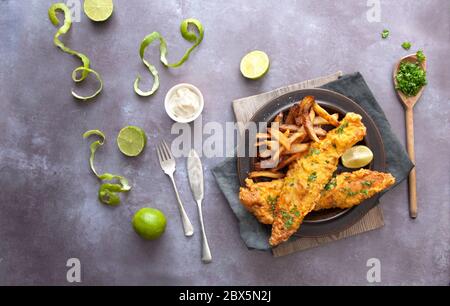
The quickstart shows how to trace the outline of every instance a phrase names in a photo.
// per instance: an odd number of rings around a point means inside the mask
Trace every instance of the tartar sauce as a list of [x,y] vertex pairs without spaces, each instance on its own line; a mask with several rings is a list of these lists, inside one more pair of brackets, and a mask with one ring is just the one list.
[[196,115],[197,112],[201,106],[200,97],[194,92],[188,88],[184,87],[178,89],[169,97],[169,107],[172,113],[175,117],[187,120]]

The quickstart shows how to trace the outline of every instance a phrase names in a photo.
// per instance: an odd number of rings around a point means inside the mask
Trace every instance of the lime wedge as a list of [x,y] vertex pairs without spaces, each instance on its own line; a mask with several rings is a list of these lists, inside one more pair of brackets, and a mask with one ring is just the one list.
[[371,162],[373,158],[373,154],[371,150],[367,147],[362,145],[358,145],[353,147],[349,149],[343,154],[341,158],[342,162],[343,165],[348,168],[354,169],[363,167],[367,165]]
[[141,128],[134,126],[127,126],[122,129],[119,133],[117,138],[117,142],[119,149],[124,155],[132,157],[138,156],[142,152],[146,145],[147,139],[145,132]]
[[107,20],[112,14],[114,5],[112,0],[85,0],[84,3],[84,11],[87,16],[93,21],[94,21],[98,22]]
[[269,69],[270,61],[268,55],[262,51],[256,50],[249,53],[242,58],[240,65],[240,69],[243,76],[250,79],[256,79],[260,78],[266,74]]

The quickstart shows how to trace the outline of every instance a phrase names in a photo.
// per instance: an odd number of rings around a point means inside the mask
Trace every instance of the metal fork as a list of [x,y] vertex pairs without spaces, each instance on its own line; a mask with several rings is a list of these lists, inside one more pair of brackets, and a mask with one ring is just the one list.
[[157,147],[157,153],[161,167],[165,174],[169,176],[172,182],[175,192],[182,221],[185,236],[192,236],[194,232],[193,227],[187,215],[183,205],[180,198],[177,188],[173,175],[176,167],[176,163],[174,158],[168,146],[165,141],[161,141],[161,143]]

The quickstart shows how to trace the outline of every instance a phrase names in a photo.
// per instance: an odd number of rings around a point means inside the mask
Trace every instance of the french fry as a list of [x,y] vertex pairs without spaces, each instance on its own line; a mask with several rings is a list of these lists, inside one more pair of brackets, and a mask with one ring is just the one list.
[[271,136],[267,133],[257,133],[256,136],[257,139],[269,139],[270,137]]
[[279,163],[275,169],[275,170],[279,170],[284,168],[290,164],[297,160],[303,156],[303,153],[297,153],[290,156],[290,157],[285,159]]
[[313,122],[316,116],[314,115],[316,115],[314,110],[313,107],[310,111],[309,115],[311,122]]
[[268,158],[272,155],[272,151],[268,149],[264,149],[266,150],[261,150],[263,151],[259,152],[259,157],[264,158]]
[[264,146],[264,145],[268,147],[273,147],[277,145],[277,141],[265,140],[257,142],[255,144],[256,147]]
[[273,139],[278,140],[279,143],[289,151],[291,142],[290,144],[288,137],[284,134],[279,131],[279,130],[272,128],[268,129],[268,131],[271,134],[272,138]]
[[273,122],[280,123],[282,123],[283,118],[283,114],[281,111],[275,118]]
[[277,179],[282,178],[286,175],[284,174],[279,172],[269,171],[254,171],[249,173],[248,178],[252,179],[254,178],[263,177]]
[[324,109],[318,104],[314,102],[313,107],[314,111],[318,114],[317,115],[323,118],[329,123],[334,126],[337,127],[340,125],[339,121],[334,117],[331,115]]
[[[323,118],[319,116],[316,116],[313,121],[313,125],[327,125],[331,124],[330,122]],[[336,113],[330,116],[334,118],[333,119],[337,121],[339,117],[340,116]]]
[[302,127],[300,127],[294,124],[283,124],[279,126],[280,131],[284,131],[288,130],[292,132],[292,131],[296,132],[294,131],[300,131]]
[[295,104],[295,105],[291,107],[286,118],[285,123],[286,124],[294,125],[296,122],[295,118],[298,116],[299,108],[299,104]]
[[297,141],[300,142],[304,140],[304,139],[307,135],[305,129],[302,127],[300,131],[295,133],[289,137],[289,142],[290,140],[291,145],[295,142]]
[[314,127],[314,131],[316,135],[322,137],[322,136],[326,136],[327,132],[327,131],[319,127]]
[[280,157],[283,153],[285,150],[285,148],[283,147],[278,147],[278,148],[274,150],[273,154],[271,159],[274,164],[276,165],[279,161]]
[[309,136],[313,141],[318,142],[320,141],[318,137],[315,133],[312,123],[309,116],[311,108],[312,108],[315,102],[314,97],[310,96],[306,96],[302,101],[300,107],[300,119],[301,123],[305,128],[306,131]]
[[309,149],[310,145],[309,143],[295,143],[291,145],[291,149],[288,151],[284,151],[283,153],[287,155],[301,153],[306,151]]

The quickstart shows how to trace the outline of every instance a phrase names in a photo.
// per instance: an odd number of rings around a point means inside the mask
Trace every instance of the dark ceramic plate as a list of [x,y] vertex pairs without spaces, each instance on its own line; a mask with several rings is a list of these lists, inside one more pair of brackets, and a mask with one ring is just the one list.
[[[314,96],[317,102],[330,113],[339,113],[341,119],[349,112],[360,114],[367,129],[367,134],[363,141],[359,143],[367,146],[374,152],[374,159],[366,168],[378,171],[385,171],[385,152],[380,132],[371,118],[359,105],[350,99],[342,95],[335,92],[323,89],[305,89],[288,93],[269,102],[256,113],[250,121],[257,122],[271,122],[278,113],[285,111],[308,95]],[[344,210],[336,209],[310,213],[305,219],[299,230],[295,235],[303,237],[314,237],[335,234],[351,226],[363,217],[367,212],[378,204],[378,197],[375,196],[352,208]],[[255,158],[246,156],[244,157],[238,157],[237,165],[239,178],[241,186],[245,186],[244,180],[253,169]],[[250,140],[248,135],[245,135],[240,144],[249,144],[254,145],[255,140]],[[336,172],[353,171],[356,169],[347,169],[340,164]],[[258,132],[266,132],[262,130]]]

